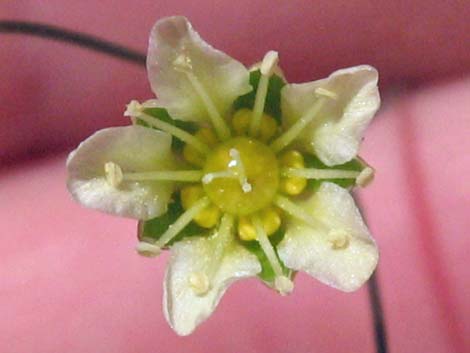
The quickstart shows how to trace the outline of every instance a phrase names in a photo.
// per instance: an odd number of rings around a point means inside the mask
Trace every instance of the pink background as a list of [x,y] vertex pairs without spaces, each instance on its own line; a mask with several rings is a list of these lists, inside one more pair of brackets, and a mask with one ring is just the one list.
[[[143,68],[79,48],[31,37],[0,34],[0,352],[230,352],[374,352],[372,324],[365,287],[354,294],[343,294],[299,274],[293,296],[281,298],[253,280],[236,284],[225,296],[215,314],[190,337],[179,338],[168,327],[161,312],[162,278],[167,256],[152,261],[135,255],[135,222],[111,217],[82,208],[71,201],[64,187],[65,173],[64,160],[68,150],[98,128],[127,123],[121,116],[124,105],[132,98],[146,99],[151,95]],[[335,69],[367,62],[379,68],[384,105],[368,132],[361,153],[377,170],[377,180],[361,194],[367,219],[382,251],[378,273],[383,296],[390,352],[462,352],[470,350],[470,276],[469,263],[470,159],[470,37],[470,7],[466,1],[240,1],[138,1],[30,1],[1,2],[0,18],[39,21],[87,32],[145,52],[149,28],[157,18],[172,14],[185,14],[208,42],[250,65],[271,48],[280,51],[281,63],[290,81],[306,81],[324,76]]]

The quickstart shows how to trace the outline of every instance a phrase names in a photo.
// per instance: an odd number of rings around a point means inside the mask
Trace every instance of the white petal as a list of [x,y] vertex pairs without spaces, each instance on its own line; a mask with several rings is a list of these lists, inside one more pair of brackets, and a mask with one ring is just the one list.
[[[376,267],[378,259],[378,253],[375,243],[371,237],[367,228],[363,221],[352,197],[346,190],[332,183],[324,182],[316,193],[310,199],[298,203],[311,215],[331,228],[331,233],[322,229],[313,227],[296,219],[290,219],[285,237],[278,247],[279,255],[287,267],[297,270],[302,270],[326,284],[344,291],[353,291],[359,288],[370,276]],[[343,249],[333,249],[333,243],[335,239],[341,241],[342,235],[347,235],[348,246]]]
[[221,116],[225,116],[234,100],[239,96],[249,92],[253,89],[249,84],[249,72],[242,64],[225,54],[213,48],[201,39],[198,33],[194,31],[190,23],[183,17],[170,17],[161,20],[156,23],[151,33],[147,61],[147,69],[152,89],[157,96],[161,104],[167,109],[173,118],[185,120],[202,121],[207,119],[207,111],[196,91],[188,79],[186,74],[175,69],[174,61],[183,54],[189,59],[192,66],[192,72],[203,86],[215,105]]
[[[217,246],[217,238],[195,238],[176,243],[171,249],[171,257],[165,278],[163,303],[165,317],[172,328],[180,335],[188,335],[213,312],[228,286],[237,280],[255,275],[261,271],[261,267],[256,257],[245,249],[233,241],[223,250],[223,256],[220,263],[211,263]],[[208,290],[204,295],[198,295],[190,283],[190,277],[194,274],[206,274],[210,277],[211,271],[215,271]]]
[[363,65],[337,71],[331,74],[328,78],[307,83],[286,85],[282,91],[281,105],[286,126],[290,126],[302,116],[319,99],[314,90],[322,88],[337,94],[337,100],[327,99],[318,115],[310,124],[299,138],[304,147],[318,156],[322,162],[330,166],[345,163],[357,155],[359,147],[364,131],[378,109],[380,105],[380,98],[377,85],[378,79],[378,74],[375,68]]
[[174,169],[174,163],[171,151],[171,136],[166,133],[139,126],[128,126],[104,129],[97,132],[81,143],[76,150],[71,153],[67,161],[68,177],[68,189],[76,200],[85,206],[121,216],[145,220],[155,217],[166,212],[167,204],[174,189],[173,182],[140,181],[124,181],[117,187],[110,186],[105,178],[104,163],[113,162],[120,166],[123,172],[141,172],[166,169],[170,170]]

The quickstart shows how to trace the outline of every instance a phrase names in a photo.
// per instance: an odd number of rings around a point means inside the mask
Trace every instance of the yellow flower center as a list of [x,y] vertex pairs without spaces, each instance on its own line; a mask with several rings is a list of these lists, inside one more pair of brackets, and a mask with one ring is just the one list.
[[254,139],[246,137],[237,137],[219,144],[207,157],[203,170],[203,187],[209,199],[223,211],[235,215],[247,215],[260,210],[270,205],[278,190],[280,175],[277,159],[272,150],[264,144]]

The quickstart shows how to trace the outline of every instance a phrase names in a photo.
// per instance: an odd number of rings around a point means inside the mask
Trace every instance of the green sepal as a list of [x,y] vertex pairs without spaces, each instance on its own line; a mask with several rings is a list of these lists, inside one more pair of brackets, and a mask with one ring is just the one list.
[[[245,241],[241,240],[237,237],[241,245],[255,255],[256,255],[260,263],[262,270],[258,275],[259,278],[268,285],[272,287],[274,282],[275,277],[275,273],[264,252],[261,247],[257,241]],[[282,261],[279,257],[277,251],[277,246],[281,241],[284,238],[285,230],[281,228],[279,230],[268,238],[272,244],[282,268],[283,272],[287,277],[291,278],[293,274],[293,271],[285,266]]]
[[[356,171],[361,171],[367,166],[358,158],[356,158],[343,164],[337,165],[330,167],[326,165],[318,159],[315,155],[304,153],[305,168],[328,169],[336,169]],[[355,178],[343,178],[339,179],[322,179],[320,180],[310,179],[308,184],[310,188],[316,189],[325,181],[334,183],[344,188],[350,188],[354,186],[356,182]]]
[[[173,119],[165,108],[157,107],[152,108],[145,108],[143,112],[155,118],[179,128],[188,132],[189,133],[194,133],[197,129],[196,123],[179,120]],[[181,150],[184,146],[184,142],[173,136],[172,141],[172,148],[175,150]],[[144,121],[138,118],[137,119],[136,124],[141,126],[148,127],[150,126]]]
[[[138,230],[138,238],[141,240],[145,238],[154,240],[158,240],[169,227],[180,217],[184,210],[179,200],[179,195],[173,198],[178,201],[172,201],[169,203],[167,212],[161,216],[145,221],[139,221]],[[191,221],[187,226],[174,237],[167,245],[170,246],[174,243],[179,241],[187,237],[199,236],[207,234],[207,229],[201,227]]]
[[[271,116],[279,123],[281,123],[281,108],[280,104],[281,90],[286,83],[280,76],[274,74],[270,77],[264,110],[265,113]],[[260,69],[250,72],[250,83],[253,88],[251,92],[237,98],[234,103],[234,107],[235,111],[244,108],[253,109],[258,85],[261,75]]]

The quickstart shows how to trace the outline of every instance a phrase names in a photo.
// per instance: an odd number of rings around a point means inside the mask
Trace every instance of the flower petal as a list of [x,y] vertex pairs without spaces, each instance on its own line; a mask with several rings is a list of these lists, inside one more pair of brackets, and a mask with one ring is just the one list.
[[313,227],[296,219],[290,219],[285,237],[278,247],[279,256],[284,262],[286,266],[295,270],[302,270],[326,284],[344,291],[353,291],[359,288],[370,276],[376,267],[378,259],[378,250],[365,225],[351,195],[344,189],[332,183],[324,182],[313,196],[307,200],[300,202],[300,206],[304,207],[311,216],[326,225],[331,231]]
[[328,78],[307,83],[286,85],[282,92],[281,103],[286,125],[290,126],[305,114],[320,97],[314,92],[319,88],[330,91],[337,95],[337,99],[327,98],[319,113],[305,130],[299,138],[300,141],[307,150],[316,154],[322,162],[329,166],[345,163],[357,155],[359,147],[364,131],[378,109],[380,105],[380,98],[377,85],[378,79],[378,74],[375,68],[363,65],[345,69],[339,70],[331,74]]
[[68,189],[76,200],[85,206],[121,216],[145,220],[155,217],[165,212],[169,200],[174,189],[173,183],[157,181],[123,181],[118,187],[113,187],[107,182],[104,169],[105,162],[113,162],[120,166],[123,172],[141,172],[175,168],[171,151],[171,136],[165,133],[151,129],[138,126],[129,126],[104,129],[97,132],[81,143],[76,150],[71,153],[67,161],[68,175]]
[[[223,249],[223,255],[220,261],[215,263],[211,262],[216,251],[218,241],[217,237],[206,238],[200,237],[177,242],[171,249],[171,257],[165,278],[163,303],[165,317],[172,328],[180,335],[188,335],[213,312],[228,286],[237,280],[255,275],[261,271],[260,264],[255,256],[239,245],[232,241]],[[198,295],[190,283],[191,274],[209,274],[214,273],[208,290],[205,294]]]
[[202,121],[207,119],[207,111],[200,97],[189,80],[186,73],[179,71],[175,68],[175,60],[183,56],[192,67],[191,71],[202,85],[222,117],[226,114],[234,100],[239,96],[248,93],[252,88],[249,83],[249,72],[244,66],[224,53],[213,48],[201,39],[198,33],[194,31],[187,19],[183,17],[170,17],[159,21],[155,25],[151,33],[148,52],[147,65],[149,79],[152,89],[157,96],[160,102],[169,112],[173,118],[184,120]]

